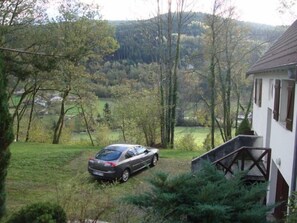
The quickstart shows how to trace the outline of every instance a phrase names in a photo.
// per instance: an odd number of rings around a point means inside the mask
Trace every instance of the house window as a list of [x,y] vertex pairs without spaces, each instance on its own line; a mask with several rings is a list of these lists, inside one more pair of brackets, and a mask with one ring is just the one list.
[[255,93],[255,99],[254,97],[255,101],[255,104],[259,106],[260,107],[261,107],[262,97],[262,79],[255,79],[255,87],[254,85]]
[[275,92],[274,109],[273,116],[275,120],[280,122],[284,124],[284,125],[288,130],[292,131],[293,123],[294,100],[295,90],[295,82],[291,80],[276,80],[275,83]]

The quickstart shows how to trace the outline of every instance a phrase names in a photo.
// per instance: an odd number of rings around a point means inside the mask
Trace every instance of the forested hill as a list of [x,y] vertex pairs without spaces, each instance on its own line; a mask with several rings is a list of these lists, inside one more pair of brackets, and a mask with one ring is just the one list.
[[[156,17],[148,20],[134,21],[110,21],[110,24],[115,27],[116,37],[120,45],[120,47],[113,56],[108,58],[110,60],[126,60],[132,63],[149,63],[156,60],[157,54],[156,42],[157,32],[157,26]],[[199,38],[205,33],[206,29],[204,23],[207,14],[203,13],[185,13],[185,17],[187,17],[187,21],[183,25],[182,33],[184,37],[182,40],[182,50],[181,55],[189,57],[193,50],[199,51],[201,47],[201,43],[199,43]],[[238,21],[238,24],[248,30],[247,34],[252,41],[260,42],[273,42],[283,33],[286,27],[280,26],[273,26],[261,24]],[[167,15],[163,14],[163,21],[166,21]],[[177,28],[176,21],[173,30],[175,32]]]

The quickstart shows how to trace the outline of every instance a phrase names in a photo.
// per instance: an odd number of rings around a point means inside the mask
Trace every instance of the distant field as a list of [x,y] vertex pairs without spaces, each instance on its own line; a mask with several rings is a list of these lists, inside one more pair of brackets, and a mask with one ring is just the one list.
[[[58,145],[30,143],[14,143],[10,146],[12,155],[8,172],[6,188],[7,188],[7,203],[8,213],[11,213],[28,204],[39,201],[57,201],[61,185],[66,185],[79,175],[83,175],[84,182],[75,181],[79,188],[83,191],[82,185],[87,184],[90,186],[95,185],[95,189],[90,190],[89,196],[94,197],[102,191],[102,185],[91,178],[87,172],[87,159],[92,156],[101,148],[72,145]],[[193,157],[200,155],[203,151],[188,152],[177,150],[162,149],[160,152],[160,160],[157,166],[149,170],[145,170],[134,176],[126,184],[111,185],[107,185],[104,193],[108,195],[111,203],[117,203],[119,198],[126,194],[143,191],[148,187],[146,179],[153,176],[153,174],[159,171],[164,171],[173,175],[185,172],[190,171],[190,163]],[[110,213],[106,213],[103,220],[112,221]],[[74,196],[75,187],[72,193]],[[77,196],[83,196],[78,193]]]
[[191,134],[195,138],[195,142],[198,146],[202,146],[203,143],[206,137],[210,130],[206,127],[176,127],[175,130],[176,140],[177,140],[181,137],[182,137],[187,134]]
[[[98,101],[97,111],[101,113],[102,114],[104,107],[105,104],[108,103],[110,104],[108,105],[112,105],[112,99],[108,98],[99,98]],[[19,96],[14,96],[12,97],[13,103],[10,104],[10,106],[11,106],[18,103],[21,97]],[[67,114],[68,115],[76,115],[78,112],[78,110],[75,106],[72,110],[71,108]],[[69,108],[74,106],[74,103],[68,102],[66,108]],[[57,102],[52,104],[53,107],[59,107],[60,103],[61,102]],[[37,103],[36,106],[38,106]]]
[[[179,140],[182,137],[188,134],[190,134],[195,138],[195,142],[197,145],[197,147],[201,147],[206,137],[209,132],[209,128],[201,127],[176,127],[175,130],[175,141]],[[90,141],[88,136],[87,133],[83,132],[81,133],[77,133],[73,134],[72,139],[75,142],[86,142],[86,143]],[[120,136],[121,132],[117,130],[113,131],[112,131],[110,135],[110,140],[112,141],[116,141]]]

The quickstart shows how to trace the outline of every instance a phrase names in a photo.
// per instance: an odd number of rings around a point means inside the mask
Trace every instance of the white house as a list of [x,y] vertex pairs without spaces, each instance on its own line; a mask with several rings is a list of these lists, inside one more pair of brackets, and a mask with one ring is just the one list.
[[[268,203],[274,203],[280,201],[287,200],[291,193],[296,190],[296,173],[297,151],[297,97],[296,92],[297,68],[297,19],[287,30],[272,46],[247,72],[248,75],[252,75],[254,80],[254,95],[253,118],[252,127],[256,134],[263,137],[263,147],[271,148],[271,160],[269,182],[269,191],[267,197]],[[275,217],[282,217],[285,210],[286,212],[286,206],[285,204],[275,209]]]
[[258,61],[248,70],[247,75],[253,77],[254,81],[254,100],[252,125],[255,135],[251,136],[241,135],[234,138],[220,146],[192,160],[192,171],[197,171],[201,166],[203,160],[207,160],[213,163],[219,169],[223,171],[227,177],[233,174],[237,171],[247,171],[246,181],[249,182],[269,181],[267,197],[267,204],[273,204],[281,201],[285,201],[273,211],[276,218],[282,218],[287,210],[286,202],[293,191],[296,191],[297,167],[297,97],[296,93],[297,67],[297,19],[288,29]]

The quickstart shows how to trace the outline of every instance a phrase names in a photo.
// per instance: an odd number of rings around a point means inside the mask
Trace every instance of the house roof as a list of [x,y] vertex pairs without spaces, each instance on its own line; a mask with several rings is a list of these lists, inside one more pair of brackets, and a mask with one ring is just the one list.
[[270,71],[272,70],[295,66],[297,65],[297,19],[285,32],[266,52],[247,72],[247,75],[253,74]]

